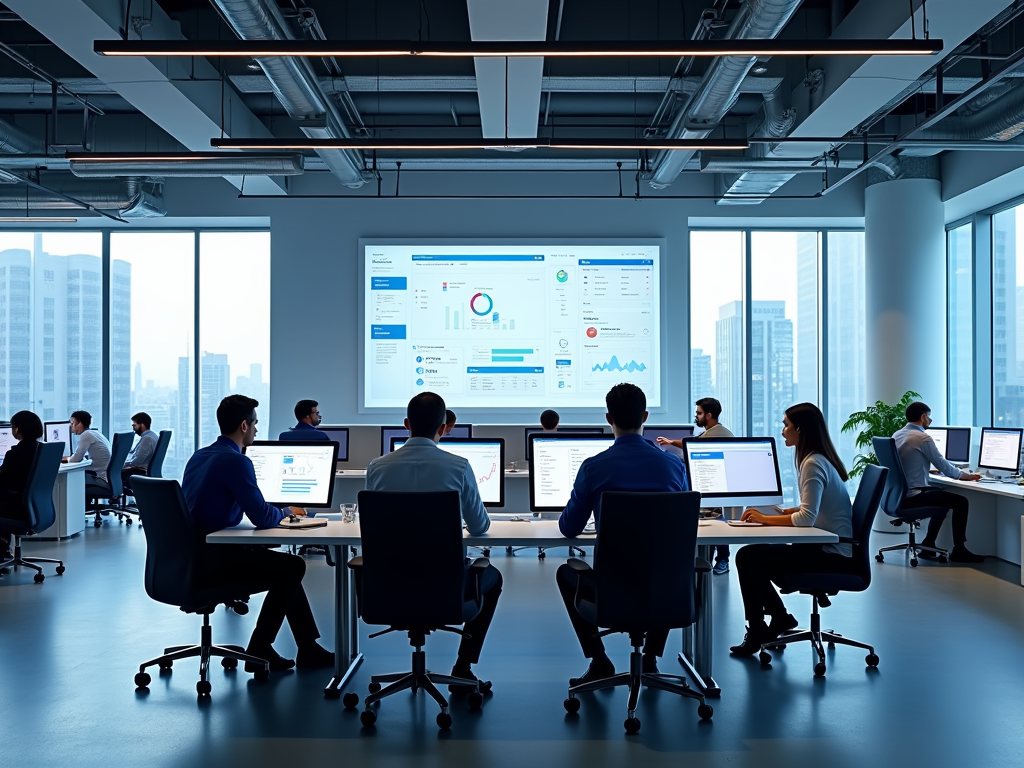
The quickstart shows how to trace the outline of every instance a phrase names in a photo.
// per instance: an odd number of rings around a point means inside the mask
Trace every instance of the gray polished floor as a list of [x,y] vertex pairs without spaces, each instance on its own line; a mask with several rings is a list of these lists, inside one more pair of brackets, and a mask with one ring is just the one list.
[[[567,718],[562,707],[567,678],[586,668],[554,587],[554,573],[566,550],[554,551],[542,562],[530,553],[492,558],[505,576],[505,591],[478,671],[495,683],[481,713],[470,712],[464,699],[454,702],[452,732],[440,736],[434,723],[437,708],[423,696],[398,695],[382,703],[375,733],[363,732],[357,715],[322,697],[324,672],[284,673],[258,685],[247,674],[214,668],[212,701],[197,705],[195,663],[177,663],[171,676],[155,678],[148,695],[136,694],[132,680],[138,664],[169,645],[198,642],[199,621],[148,599],[143,590],[144,533],[108,522],[64,544],[30,543],[31,554],[61,554],[69,570],[36,586],[27,571],[0,578],[0,765],[75,766],[274,766],[357,761],[363,766],[713,766],[1021,766],[1024,752],[1024,596],[1017,567],[991,560],[980,568],[923,564],[914,570],[898,557],[876,566],[873,587],[864,595],[842,596],[825,612],[824,624],[852,637],[874,643],[882,661],[876,673],[865,671],[862,651],[840,648],[830,657],[827,679],[813,679],[810,652],[805,646],[780,655],[771,669],[727,656],[727,647],[742,637],[742,616],[735,574],[716,578],[716,676],[724,690],[711,724],[700,724],[694,702],[645,690],[637,714],[644,724],[638,737],[624,737],[625,691],[585,695],[579,718]],[[408,669],[408,644],[398,634],[368,641],[362,627],[365,660],[352,689],[363,694],[370,673]],[[331,572],[321,559],[311,558],[305,582],[327,644],[331,642]],[[245,643],[260,601],[253,599],[254,612],[242,617],[219,610],[213,617],[215,643]],[[428,664],[446,672],[453,658],[456,638],[441,635],[428,640]],[[624,667],[628,647],[615,637],[608,643],[614,659]],[[799,596],[786,598],[793,612],[806,621],[809,601]],[[674,634],[662,670],[675,670],[679,636]],[[294,649],[286,629],[277,647],[287,655]]]

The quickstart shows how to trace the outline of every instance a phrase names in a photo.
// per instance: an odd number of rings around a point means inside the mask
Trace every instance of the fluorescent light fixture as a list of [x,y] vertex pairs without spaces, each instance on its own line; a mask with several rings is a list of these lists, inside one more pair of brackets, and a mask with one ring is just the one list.
[[167,57],[241,57],[254,59],[280,57],[477,57],[667,57],[671,58],[736,56],[743,57],[808,56],[936,55],[943,50],[943,40],[932,39],[778,40],[740,39],[741,40],[557,42],[537,41],[475,41],[446,43],[401,41],[237,40],[211,41],[94,40],[94,52],[104,56]]
[[148,161],[165,162],[178,162],[185,161],[206,162],[238,157],[238,154],[221,152],[158,152],[154,153],[138,152],[106,152],[102,153],[80,152],[67,152],[64,157],[70,161],[104,162],[109,163],[131,163]]
[[249,150],[322,150],[326,149],[375,150],[483,150],[570,149],[593,150],[597,149],[624,150],[685,150],[742,151],[750,148],[747,139],[706,139],[698,140],[676,139],[626,139],[514,138],[450,139],[382,139],[364,138],[342,139],[252,139],[216,138],[211,140],[211,145],[220,149]]
[[21,217],[0,217],[0,224],[15,224],[38,223],[76,223],[79,219],[68,217],[49,217],[23,216]]

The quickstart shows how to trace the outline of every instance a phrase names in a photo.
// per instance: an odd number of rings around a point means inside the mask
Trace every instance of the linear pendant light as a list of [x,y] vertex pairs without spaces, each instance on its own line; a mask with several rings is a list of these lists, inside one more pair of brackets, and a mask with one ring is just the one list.
[[533,41],[502,42],[480,41],[457,42],[273,40],[190,41],[94,40],[94,52],[104,56],[166,57],[236,57],[253,58],[294,57],[316,58],[327,57],[557,57],[737,57],[808,56],[935,55],[944,50],[941,39],[895,39],[819,40],[737,39],[738,40],[559,42]]
[[79,219],[70,217],[49,217],[24,216],[20,217],[0,217],[0,224],[47,223],[76,223]]
[[213,138],[210,145],[219,149],[292,151],[334,149],[371,150],[517,150],[538,149],[597,150],[601,149],[622,150],[685,150],[742,151],[750,148],[747,139],[702,139],[698,140],[640,139],[619,140],[610,139],[536,138],[433,139],[380,139],[368,138],[334,139],[301,138],[297,139],[257,139]]

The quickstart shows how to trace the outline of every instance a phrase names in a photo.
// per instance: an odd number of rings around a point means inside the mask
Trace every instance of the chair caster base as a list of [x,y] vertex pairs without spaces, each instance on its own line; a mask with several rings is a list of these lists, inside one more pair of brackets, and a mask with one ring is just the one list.
[[640,732],[641,723],[640,720],[635,717],[628,717],[624,722],[624,727],[627,735],[634,735]]

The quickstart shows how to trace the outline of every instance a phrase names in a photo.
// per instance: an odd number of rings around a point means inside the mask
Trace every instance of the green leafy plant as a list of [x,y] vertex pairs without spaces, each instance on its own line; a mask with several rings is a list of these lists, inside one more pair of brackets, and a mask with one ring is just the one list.
[[878,461],[872,449],[872,437],[889,437],[906,425],[906,409],[908,405],[921,397],[919,393],[908,390],[897,403],[890,405],[881,400],[861,411],[851,414],[843,426],[841,432],[846,433],[861,430],[856,437],[855,444],[858,449],[867,449],[866,453],[858,454],[849,473],[851,477],[860,476],[868,465],[877,465]]

